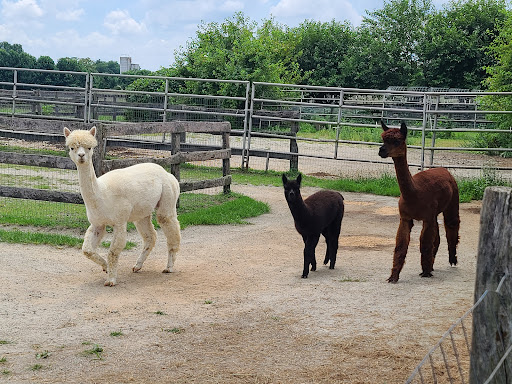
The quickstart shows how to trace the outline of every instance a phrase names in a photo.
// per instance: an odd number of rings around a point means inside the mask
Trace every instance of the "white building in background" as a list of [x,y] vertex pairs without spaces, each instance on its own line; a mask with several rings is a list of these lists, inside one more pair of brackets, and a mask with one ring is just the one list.
[[139,70],[141,65],[132,63],[132,60],[130,56],[124,55],[120,57],[120,72],[121,74],[131,70]]

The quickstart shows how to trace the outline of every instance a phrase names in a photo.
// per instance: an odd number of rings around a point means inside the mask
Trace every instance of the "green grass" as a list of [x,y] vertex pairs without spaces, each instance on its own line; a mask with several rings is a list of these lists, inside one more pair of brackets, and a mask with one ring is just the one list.
[[[198,193],[183,193],[180,197],[180,205],[178,211],[178,217],[182,229],[194,225],[247,224],[246,219],[269,212],[269,205],[236,193],[211,195]],[[0,202],[0,224],[55,229],[77,229],[84,233],[89,225],[86,215],[85,206],[81,205],[3,198]],[[303,179],[303,185],[341,191],[399,197],[400,191],[394,174],[385,174],[379,177],[368,177],[329,179],[317,178],[305,175]],[[52,233],[22,231],[18,229],[10,230],[0,228],[0,242],[31,244],[45,244],[64,247],[80,247],[83,241],[82,237],[77,237]],[[474,179],[457,179],[461,203],[482,199],[485,188],[489,186],[512,186],[503,180],[495,170],[484,169],[481,177]],[[232,168],[232,178],[234,183],[282,187],[281,172],[252,170],[248,171]],[[186,165],[182,169],[183,179],[199,179],[219,177],[221,171],[216,168]],[[127,249],[135,247],[136,243],[128,242]],[[128,231],[134,230],[133,224],[129,223]],[[106,242],[102,245],[108,247],[110,243]],[[155,219],[154,224],[158,227]]]
[[[330,179],[322,179],[303,175],[302,186],[310,186],[341,191],[360,193],[366,193],[387,196],[392,196],[396,197],[400,196],[400,191],[394,174],[384,174],[379,177],[366,177]],[[461,178],[457,179],[459,190],[460,203],[469,202],[475,200],[482,200],[485,188],[492,186],[505,186],[512,187],[512,184],[502,179],[496,171],[492,169],[484,169],[480,178]],[[242,184],[265,185],[282,186],[281,176],[282,172],[268,171],[251,171],[247,172],[239,169],[232,169],[232,174],[233,182]],[[290,174],[294,178],[297,174]]]
[[83,355],[86,356],[92,355],[96,356],[96,359],[101,360],[102,360],[102,355],[103,349],[100,345],[94,344],[92,348],[87,350],[83,351]]
[[[268,205],[254,200],[248,197],[236,193],[215,195],[184,193],[180,197],[180,206],[178,210],[178,217],[182,229],[194,225],[244,224],[246,218],[260,215],[269,211]],[[85,206],[81,205],[54,203],[5,198],[0,201],[0,224],[37,227],[52,229],[62,229],[67,228],[78,229],[84,232],[89,226],[86,215]],[[81,247],[83,242],[82,238],[72,236],[39,232],[29,232],[16,229],[12,230],[0,229],[0,242],[30,244],[44,244],[58,246]],[[131,249],[138,244],[131,242],[127,242],[126,249]],[[130,222],[127,230],[135,230],[134,225]],[[103,242],[103,246],[108,247],[110,242]],[[30,212],[30,215],[23,215],[19,212]],[[154,224],[158,229],[158,223],[154,219]]]

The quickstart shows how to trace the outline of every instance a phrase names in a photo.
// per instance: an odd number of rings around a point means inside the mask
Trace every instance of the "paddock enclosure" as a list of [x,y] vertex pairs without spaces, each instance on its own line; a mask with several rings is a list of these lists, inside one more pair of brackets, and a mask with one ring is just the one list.
[[[398,215],[396,198],[343,192],[346,210],[342,225],[336,268],[331,270],[321,264],[326,248],[322,240],[317,247],[318,270],[302,280],[303,243],[295,228],[281,187],[232,185],[232,190],[270,204],[270,213],[249,220],[249,225],[188,227],[182,231],[182,243],[173,274],[161,274],[161,266],[166,257],[165,238],[159,234],[156,247],[139,273],[132,273],[131,268],[140,251],[139,247],[122,252],[119,263],[119,284],[111,289],[103,288],[104,273],[74,248],[3,244],[0,248],[0,279],[5,285],[0,299],[0,341],[0,356],[7,359],[0,367],[12,373],[1,378],[9,382],[67,383],[71,382],[162,383],[403,383],[440,337],[473,303],[480,202],[461,204],[462,225],[458,267],[449,267],[446,246],[440,248],[431,280],[420,278],[419,224],[413,228],[409,253],[398,285],[386,283],[391,266]],[[446,370],[439,370],[438,383],[448,383]],[[303,188],[304,197],[314,192],[315,188]]]
[[[447,167],[459,177],[479,177],[482,169],[489,169],[510,180],[512,170],[510,141],[502,140],[511,136],[510,112],[507,107],[512,92],[486,92],[457,89],[392,87],[385,90],[377,90],[266,83],[231,80],[125,75],[41,70],[0,67],[0,115],[83,122],[126,123],[184,121],[229,121],[231,125],[230,145],[232,152],[232,165],[236,167],[277,170],[297,169],[304,173],[345,176],[392,173],[392,163],[378,158],[376,146],[380,145],[380,120],[384,119],[389,126],[396,126],[404,120],[410,129],[409,162],[414,170],[440,166]],[[190,146],[222,148],[220,136],[190,135],[185,139]],[[308,137],[308,132],[316,133],[315,137]]]
[[[408,153],[410,172],[444,165],[458,178],[486,176],[512,180],[510,146],[481,147],[482,136],[509,137],[512,133],[502,121],[510,112],[499,108],[512,94],[436,89],[407,89],[369,90],[203,79],[191,79],[0,68],[0,206],[21,204],[17,211],[30,217],[30,202],[47,205],[48,215],[84,216],[74,210],[80,202],[76,169],[65,152],[62,127],[87,129],[97,125],[101,144],[95,153],[97,174],[145,160],[160,163],[177,175],[184,193],[219,193],[234,190],[270,204],[272,213],[250,220],[252,225],[185,228],[176,273],[162,277],[157,266],[165,245],[160,241],[140,274],[128,273],[139,249],[123,252],[119,269],[121,284],[108,292],[98,283],[104,277],[78,250],[1,244],[0,259],[5,267],[0,275],[7,288],[0,302],[0,357],[8,382],[87,382],[274,383],[402,383],[411,375],[439,339],[472,306],[481,202],[461,205],[461,241],[458,248],[459,266],[449,268],[442,225],[441,245],[432,279],[419,279],[419,224],[414,226],[407,260],[398,285],[387,284],[398,222],[397,199],[345,193],[346,211],[343,222],[336,270],[321,267],[306,280],[300,279],[302,241],[296,232],[281,188],[231,185],[230,167],[281,171],[294,170],[320,177],[361,177],[394,173],[393,163],[379,158],[381,119],[391,126],[405,120],[411,131]],[[410,382],[467,382],[470,352],[448,353],[441,347],[431,357],[433,381],[417,375]],[[446,344],[468,344],[472,312],[459,329]],[[136,81],[151,83],[153,91],[139,90],[130,85]],[[200,168],[200,179],[190,178],[190,169]],[[316,259],[322,261],[325,249],[320,241]],[[46,75],[43,82],[33,82],[38,74]]]

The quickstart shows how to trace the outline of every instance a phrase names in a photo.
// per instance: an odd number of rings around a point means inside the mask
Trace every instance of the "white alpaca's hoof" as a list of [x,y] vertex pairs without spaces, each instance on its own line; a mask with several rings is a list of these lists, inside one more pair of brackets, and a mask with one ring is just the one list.
[[171,273],[172,271],[172,269],[171,268],[167,268],[163,270],[162,273]]
[[132,272],[133,272],[135,273],[141,270],[142,267],[140,267],[136,265],[134,267],[133,265]]
[[104,284],[105,286],[109,286],[111,287],[116,285],[116,281],[114,280],[108,280],[107,281],[106,280]]

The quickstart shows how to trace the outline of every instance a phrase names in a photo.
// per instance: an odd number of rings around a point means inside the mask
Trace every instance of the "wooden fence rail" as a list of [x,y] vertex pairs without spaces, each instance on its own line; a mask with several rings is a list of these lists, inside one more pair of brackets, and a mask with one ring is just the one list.
[[[98,176],[111,170],[126,167],[137,163],[152,162],[169,168],[180,182],[181,191],[185,192],[214,187],[223,187],[224,193],[229,193],[231,184],[230,165],[231,151],[229,141],[231,127],[229,122],[183,122],[179,121],[131,124],[100,124],[37,120],[20,118],[10,118],[0,117],[0,136],[34,142],[44,141],[64,143],[65,139],[62,133],[63,126],[73,129],[90,129],[94,124],[97,128],[97,139],[99,144],[94,153],[93,163]],[[164,157],[147,157],[127,159],[106,160],[110,140],[114,146],[117,138],[131,141],[124,136],[133,135],[155,134],[159,133],[171,134],[171,143],[166,145],[169,149],[169,155]],[[69,157],[2,151],[0,155],[0,163],[17,165],[64,169],[77,169]],[[0,197],[7,197],[70,203],[83,203],[80,193],[66,192],[0,185]],[[180,181],[180,163],[213,160],[222,160],[222,177],[214,179],[191,181]],[[187,132],[215,134],[222,134],[222,148],[213,150],[187,152],[181,148],[181,136]],[[135,140],[131,146],[137,147],[142,142]]]

